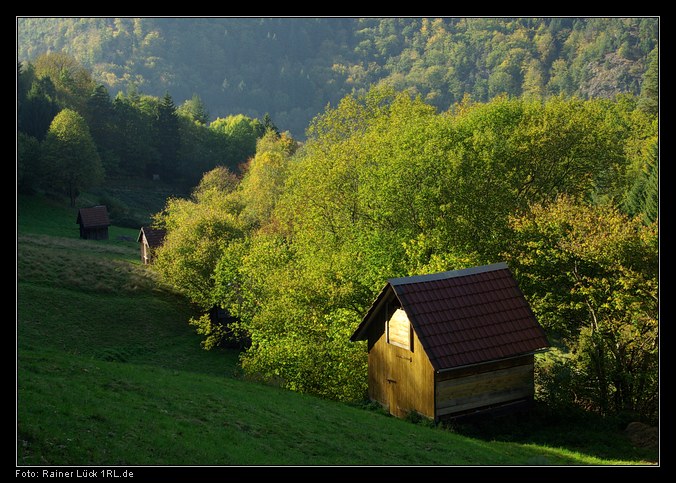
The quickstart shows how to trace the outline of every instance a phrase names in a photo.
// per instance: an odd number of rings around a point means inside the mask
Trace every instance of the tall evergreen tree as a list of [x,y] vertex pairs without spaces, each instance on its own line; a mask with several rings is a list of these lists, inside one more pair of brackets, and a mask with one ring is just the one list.
[[59,106],[55,100],[55,91],[54,86],[49,77],[42,78],[33,80],[28,91],[22,99],[20,98],[18,109],[18,130],[23,132],[41,141],[43,140],[52,121],[59,111]]
[[626,196],[624,206],[626,212],[632,216],[639,216],[644,223],[648,225],[654,222],[658,219],[659,211],[659,147],[656,141],[652,146],[646,165],[640,176],[635,182]]
[[275,134],[279,135],[280,133],[278,128],[272,120],[271,115],[267,112],[266,112],[263,118],[263,125],[264,127],[266,132],[270,130],[272,130]]
[[31,193],[39,183],[40,169],[40,145],[37,139],[22,132],[18,132],[17,139],[17,189],[22,192]]
[[159,172],[159,155],[156,145],[157,136],[155,126],[157,118],[157,109],[143,109],[142,99],[133,86],[126,94],[118,93],[113,102],[114,116],[119,138],[114,151],[119,154],[120,170],[131,176],[142,176],[151,175]]
[[99,145],[105,144],[104,141],[111,124],[114,115],[112,103],[107,89],[99,83],[93,91],[87,102],[87,111],[86,116],[90,131],[92,136]]
[[205,125],[209,122],[209,113],[205,105],[201,99],[197,94],[193,94],[192,98],[187,100],[177,109],[177,113],[185,117],[187,117],[200,124]]
[[658,49],[656,46],[648,57],[648,68],[644,75],[641,90],[641,96],[639,102],[639,107],[647,113],[657,115],[659,106],[659,58]]
[[29,90],[31,86],[34,79],[34,69],[30,63],[23,64],[25,63],[17,62],[17,99],[20,105],[26,98]]
[[87,102],[86,117],[90,132],[96,144],[98,152],[107,172],[110,173],[118,170],[119,160],[119,156],[116,152],[119,142],[119,138],[117,135],[117,126],[112,102],[107,89],[102,85],[98,85],[93,91]]
[[159,104],[157,118],[157,149],[159,153],[159,170],[161,174],[171,178],[176,176],[179,170],[178,161],[178,154],[180,146],[179,122],[177,113],[177,109],[170,94],[167,91]]

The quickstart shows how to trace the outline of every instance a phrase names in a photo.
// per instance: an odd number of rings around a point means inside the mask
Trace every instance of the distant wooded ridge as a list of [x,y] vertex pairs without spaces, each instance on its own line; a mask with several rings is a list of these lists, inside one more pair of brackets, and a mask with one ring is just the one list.
[[47,51],[69,53],[93,72],[94,78],[110,89],[112,95],[131,88],[157,97],[169,92],[178,104],[198,93],[213,119],[239,113],[258,119],[268,112],[281,130],[288,130],[297,138],[303,137],[310,120],[330,103],[334,105],[348,93],[364,93],[372,84],[388,84],[398,90],[408,90],[420,95],[424,101],[444,111],[468,94],[476,101],[485,102],[502,93],[517,96],[528,95],[542,98],[560,94],[584,98],[610,98],[619,93],[639,94],[641,81],[648,65],[648,54],[658,46],[659,18],[419,18],[17,18],[18,61],[32,61]]

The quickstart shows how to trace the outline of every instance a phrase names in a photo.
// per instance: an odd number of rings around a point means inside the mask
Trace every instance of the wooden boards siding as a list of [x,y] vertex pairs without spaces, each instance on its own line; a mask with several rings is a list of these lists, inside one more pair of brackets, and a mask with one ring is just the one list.
[[386,323],[373,326],[369,339],[373,344],[369,351],[368,375],[369,379],[369,397],[385,406],[393,416],[403,417],[412,410],[424,416],[435,419],[477,409],[519,401],[532,399],[534,392],[533,374],[534,358],[532,354],[480,365],[460,368],[435,374],[427,355],[424,351],[415,331],[411,329],[412,341],[412,351],[387,342]]
[[463,368],[438,375],[436,384],[435,397],[436,416],[438,417],[484,407],[502,404],[514,401],[532,398],[534,394],[533,363],[533,355],[478,366],[473,368]]
[[493,371],[523,365],[534,365],[534,354],[528,354],[522,356],[476,365],[457,368],[440,372],[436,376],[436,382],[438,383],[444,380],[451,379],[456,379],[460,377],[470,375]]
[[145,264],[149,264],[150,262],[150,250],[149,245],[145,236],[144,234],[143,237],[141,245],[141,258],[143,263]]
[[108,240],[108,227],[86,228],[80,227],[80,238],[84,239],[97,240]]
[[411,325],[406,313],[403,309],[400,308],[396,310],[387,323],[387,340],[389,343],[408,350],[411,350]]
[[434,372],[430,362],[421,345],[415,331],[411,330],[412,338],[412,351],[387,342],[384,324],[374,325],[381,328],[379,332],[375,327],[373,331],[369,336],[369,341],[375,341],[369,351],[368,371],[369,383],[369,397],[373,400],[377,401],[387,408],[392,415],[402,417],[411,411],[415,411],[427,417],[434,418]]

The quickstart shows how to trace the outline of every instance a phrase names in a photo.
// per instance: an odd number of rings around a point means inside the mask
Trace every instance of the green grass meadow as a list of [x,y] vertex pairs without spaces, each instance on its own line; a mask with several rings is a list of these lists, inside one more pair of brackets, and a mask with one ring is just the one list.
[[117,237],[137,237],[136,229],[111,227],[109,241],[79,240],[75,211],[59,201],[39,196],[19,197],[17,251],[17,423],[16,466],[221,466],[334,466],[418,466],[652,465],[658,461],[656,452],[631,447],[618,426],[550,420],[549,424],[520,424],[521,433],[501,427],[501,432],[470,437],[459,428],[440,427],[393,418],[367,406],[334,402],[246,380],[238,368],[238,352],[229,350],[204,351],[188,320],[194,314],[188,303],[159,284],[151,268],[140,264],[138,244]]

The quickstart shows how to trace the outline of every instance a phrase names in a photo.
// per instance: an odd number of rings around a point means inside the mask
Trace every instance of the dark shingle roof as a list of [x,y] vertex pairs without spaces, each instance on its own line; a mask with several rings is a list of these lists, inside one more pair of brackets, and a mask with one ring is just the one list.
[[110,222],[106,206],[101,205],[88,208],[79,208],[76,224],[81,224],[84,228],[91,228],[109,226]]
[[162,229],[156,229],[148,227],[141,227],[137,240],[137,242],[141,242],[144,234],[148,243],[149,247],[154,248],[159,247],[163,242],[166,235],[166,230]]
[[367,327],[375,320],[384,320],[375,316],[384,306],[381,302],[389,297],[396,297],[407,314],[435,370],[439,370],[501,359],[530,353],[549,346],[544,331],[537,321],[505,262],[491,265],[427,275],[390,279],[353,335],[350,340],[364,340],[367,336]]

